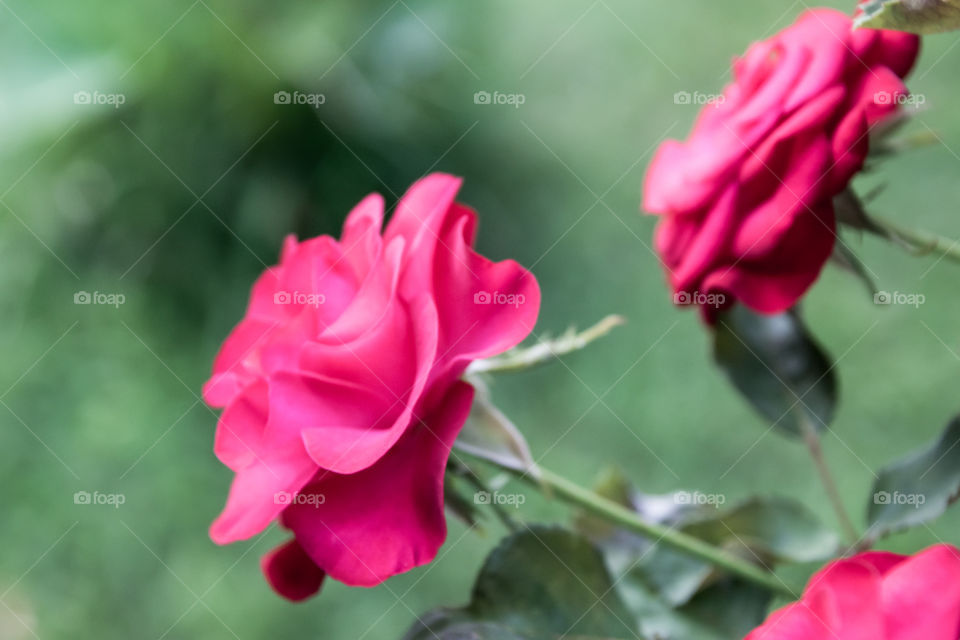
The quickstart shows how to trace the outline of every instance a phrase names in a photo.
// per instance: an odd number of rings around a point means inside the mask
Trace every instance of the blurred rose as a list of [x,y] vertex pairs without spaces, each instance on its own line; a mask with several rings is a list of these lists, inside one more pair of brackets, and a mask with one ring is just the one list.
[[745,640],[954,640],[960,637],[960,551],[949,545],[937,545],[911,557],[884,552],[869,552],[831,563],[812,577],[800,601],[772,613],[764,624],[749,634]]
[[[805,12],[796,23],[766,41],[755,43],[733,66],[734,80],[719,99],[704,107],[687,142],[668,141],[660,147],[646,175],[643,209],[662,215],[655,241],[679,303],[721,293],[728,303],[738,300],[760,313],[776,313],[791,307],[814,282],[835,244],[835,221],[832,200],[865,164],[870,128],[895,114],[907,92],[902,80],[914,64],[919,45],[917,36],[893,31],[851,30],[851,18],[835,10],[819,9]],[[713,309],[703,308],[709,320]]]
[[444,539],[443,476],[452,443],[467,417],[474,390],[458,379],[472,360],[498,354],[520,342],[533,329],[539,309],[539,288],[533,276],[513,261],[491,262],[471,250],[476,226],[475,212],[454,202],[461,180],[436,173],[411,186],[382,235],[383,200],[370,194],[348,215],[340,241],[324,236],[301,242],[287,238],[279,265],[268,269],[254,284],[246,315],[223,344],[203,393],[208,404],[225,408],[216,429],[215,454],[236,473],[224,511],[210,527],[213,541],[223,544],[255,536],[277,518],[295,537],[262,560],[269,583],[281,594],[296,601],[316,593],[325,574],[350,585],[372,585],[432,560]]

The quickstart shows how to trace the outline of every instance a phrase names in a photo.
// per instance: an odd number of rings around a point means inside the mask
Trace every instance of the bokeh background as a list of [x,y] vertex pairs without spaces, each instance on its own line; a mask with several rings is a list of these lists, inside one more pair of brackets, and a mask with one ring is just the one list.
[[[638,214],[642,174],[658,142],[686,134],[698,107],[674,103],[675,92],[719,93],[732,56],[795,19],[806,2],[688,0],[681,4],[613,0],[444,2],[414,0],[313,3],[207,0],[139,3],[0,0],[0,340],[0,549],[0,638],[397,638],[420,611],[467,600],[474,572],[503,531],[493,519],[478,533],[454,521],[439,561],[365,591],[329,582],[320,598],[295,606],[273,595],[259,574],[258,557],[285,536],[274,527],[262,538],[222,548],[211,544],[206,529],[223,504],[231,475],[211,453],[216,415],[198,399],[216,349],[244,309],[250,283],[277,256],[283,235],[336,234],[348,209],[366,193],[379,190],[392,203],[413,180],[434,169],[466,176],[461,199],[481,212],[479,248],[494,259],[511,257],[532,268],[544,289],[539,337],[620,312],[630,323],[587,351],[493,384],[496,401],[523,429],[541,463],[587,484],[605,464],[619,464],[643,491],[698,490],[723,494],[731,501],[756,493],[792,495],[835,524],[802,446],[769,432],[711,364],[709,339],[696,314],[675,309],[649,244],[655,220]],[[808,324],[839,361],[843,404],[825,447],[849,507],[862,525],[874,473],[892,458],[931,439],[959,408],[958,265],[912,257],[873,238],[849,238],[884,290],[924,294],[922,307],[876,307],[859,281],[829,269],[806,300]],[[960,238],[960,133],[957,35],[930,36],[910,86],[927,100],[908,132],[937,134],[937,143],[886,162],[856,183],[860,191],[887,185],[872,207],[899,221]],[[884,545],[910,551],[942,539],[959,543],[956,513]],[[566,518],[569,511],[531,495],[517,516],[530,521]],[[124,494],[123,506],[74,504],[76,491]],[[80,291],[123,294],[118,306],[73,304]],[[323,96],[323,105],[275,103],[279,91]],[[522,95],[523,105],[476,103],[481,91]]]

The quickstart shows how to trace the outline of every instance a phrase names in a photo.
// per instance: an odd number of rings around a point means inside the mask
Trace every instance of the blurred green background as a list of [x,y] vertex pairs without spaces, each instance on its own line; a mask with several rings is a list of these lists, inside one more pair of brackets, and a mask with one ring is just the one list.
[[[666,136],[685,137],[697,107],[673,103],[676,91],[717,93],[726,81],[731,57],[794,20],[806,4],[740,0],[736,10],[708,0],[671,4],[606,0],[547,3],[426,1],[311,3],[209,0],[139,3],[2,0],[0,91],[0,351],[0,482],[4,523],[0,532],[0,638],[19,638],[397,638],[420,611],[467,600],[473,575],[503,530],[491,519],[481,535],[454,521],[439,560],[367,591],[329,582],[320,597],[297,606],[274,596],[259,574],[258,557],[286,536],[274,527],[262,539],[217,548],[206,529],[223,504],[231,475],[211,454],[216,415],[198,400],[216,349],[243,311],[251,281],[277,257],[283,235],[337,234],[345,212],[367,192],[381,191],[392,204],[411,182],[432,169],[466,177],[461,199],[481,212],[480,250],[495,259],[511,257],[532,268],[544,289],[538,336],[621,312],[630,323],[588,351],[494,384],[495,399],[522,428],[541,463],[586,484],[608,462],[622,466],[643,491],[660,492],[680,488],[723,493],[732,501],[756,492],[794,495],[834,524],[803,447],[769,432],[711,364],[708,337],[695,314],[675,309],[649,245],[654,220],[638,214],[642,176],[654,146]],[[829,270],[807,298],[807,322],[839,361],[843,405],[824,448],[860,525],[876,469],[936,435],[958,407],[960,266],[907,254],[873,239],[850,238],[884,290],[925,294],[923,307],[877,307],[854,278]],[[910,131],[934,130],[942,142],[885,163],[856,186],[888,185],[873,207],[902,222],[960,238],[959,120],[956,35],[929,37],[910,87],[928,99]],[[911,551],[941,539],[960,544],[955,512],[930,527],[884,541],[889,548]],[[530,521],[567,518],[568,510],[531,496],[517,515]],[[76,491],[123,493],[123,506],[73,504]],[[119,306],[73,304],[79,291],[123,294]],[[475,103],[479,91],[523,95],[521,106]],[[320,106],[275,103],[278,91],[324,96]]]

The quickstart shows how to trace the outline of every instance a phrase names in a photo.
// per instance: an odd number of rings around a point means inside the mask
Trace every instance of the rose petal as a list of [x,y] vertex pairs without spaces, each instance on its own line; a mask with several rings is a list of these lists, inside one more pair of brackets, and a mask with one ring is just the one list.
[[363,282],[379,257],[382,245],[380,233],[383,220],[384,199],[378,194],[369,194],[347,215],[340,242],[343,258],[352,265],[357,282]]
[[254,462],[261,447],[261,443],[268,416],[268,402],[267,385],[265,381],[259,380],[249,386],[223,411],[218,422],[214,444],[214,451],[219,460],[234,471],[247,467]]
[[373,586],[393,575],[432,561],[445,538],[446,528],[443,506],[443,476],[451,447],[469,412],[474,390],[467,383],[459,382],[452,387],[443,404],[430,414],[424,423],[412,429],[374,466],[352,475],[323,474],[304,491],[305,495],[323,496],[316,504],[303,503],[291,505],[283,514],[282,523],[294,532],[299,543],[319,567],[332,577],[349,585]]
[[216,544],[225,544],[249,538],[263,531],[279,514],[289,502],[290,497],[298,492],[307,483],[318,469],[306,453],[301,442],[297,439],[283,443],[269,450],[261,450],[257,458],[248,466],[236,472],[224,509],[210,527],[210,537]]
[[436,357],[437,337],[436,309],[429,297],[423,296],[408,308],[398,300],[393,301],[379,331],[370,332],[368,339],[336,347],[313,345],[304,352],[305,370],[323,370],[346,381],[350,373],[352,390],[334,380],[285,372],[275,377],[271,395],[271,423],[281,431],[298,430],[313,461],[322,468],[339,473],[354,473],[368,467],[385,454],[405,432],[419,403]]
[[302,601],[318,593],[326,574],[318,568],[294,539],[270,551],[261,558],[261,567],[265,577],[273,589],[282,596],[294,602]]
[[520,343],[534,328],[539,311],[540,291],[536,280],[530,272],[511,260],[495,263],[476,253],[471,247],[476,228],[476,213],[465,207],[454,205],[449,209],[439,240],[443,248],[437,250],[432,273],[432,299],[444,301],[437,308],[439,325],[438,356],[432,380],[447,376],[458,377],[470,361],[501,353]]
[[801,601],[787,606],[771,615],[766,622],[748,635],[745,640],[879,640],[885,638],[883,618],[880,612],[879,599],[881,591],[881,577],[878,571],[867,564],[852,559],[834,562],[812,577]]
[[960,551],[947,545],[936,545],[891,568],[884,577],[882,591],[882,601],[889,640],[912,640],[919,637],[925,640],[956,640],[960,634]]
[[[704,219],[697,224],[696,233],[691,238],[691,242],[682,249],[680,260],[672,266],[671,280],[676,291],[692,292],[696,290],[696,284],[725,254],[725,248],[735,232],[737,221],[737,211],[735,207],[737,195],[736,185],[730,185],[717,201],[715,206],[708,211]],[[667,240],[663,237],[658,237],[657,244],[662,244]]]
[[384,233],[384,242],[389,244],[396,237],[403,237],[407,248],[408,264],[405,277],[413,286],[428,279],[440,230],[449,209],[462,183],[461,179],[446,174],[436,173],[425,177],[414,183],[400,200],[392,217]]

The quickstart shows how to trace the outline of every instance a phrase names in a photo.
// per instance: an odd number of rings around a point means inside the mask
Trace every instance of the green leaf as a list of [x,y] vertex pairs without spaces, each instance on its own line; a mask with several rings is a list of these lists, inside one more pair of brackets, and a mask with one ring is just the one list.
[[772,596],[768,590],[739,580],[727,579],[712,585],[698,594],[687,604],[677,611],[686,618],[696,621],[715,632],[718,636],[738,640],[744,637],[753,629],[761,624],[767,615]]
[[833,263],[843,270],[853,275],[863,284],[867,291],[868,295],[871,299],[875,296],[878,290],[867,268],[851,249],[839,239],[830,258]]
[[960,0],[868,0],[859,4],[863,14],[854,19],[855,28],[893,29],[920,34],[940,33],[960,28]]
[[[838,549],[838,540],[835,534],[824,526],[801,504],[788,499],[755,497],[723,510],[710,507],[686,513],[674,526],[683,532],[725,549],[749,561],[758,562],[769,567],[782,563],[802,563],[822,560],[834,556]],[[661,545],[656,545],[632,554],[617,554],[619,567],[626,566],[630,579],[640,581],[674,606],[685,605],[699,592],[709,587],[722,577],[722,573],[705,563]]]
[[[804,563],[824,560],[836,554],[839,543],[837,537],[800,503],[784,498],[757,497],[723,508],[724,496],[685,492],[662,495],[649,495],[634,491],[627,480],[616,471],[606,472],[597,492],[632,509],[649,521],[664,524],[753,561],[769,566],[782,563]],[[723,575],[708,564],[661,545],[653,545],[650,540],[609,526],[604,527],[593,517],[579,516],[576,526],[597,543],[603,551],[615,576],[626,574],[624,584],[640,584],[673,606],[685,605],[723,580]]]
[[868,510],[868,538],[873,540],[903,529],[937,519],[956,500],[960,489],[960,415],[952,420],[945,430],[932,445],[909,455],[881,471],[873,487],[873,493]]
[[797,313],[792,311],[771,315],[760,315],[740,304],[719,313],[714,335],[714,358],[734,385],[759,413],[781,431],[794,436],[803,436],[806,423],[819,430],[826,428],[834,417],[837,395],[837,382],[830,359],[807,331]]
[[660,640],[740,640],[751,630],[760,624],[766,615],[771,596],[768,590],[743,583],[737,580],[729,579],[701,593],[687,605],[675,609],[638,583],[622,582],[617,585],[627,605],[635,614],[640,622],[640,630],[644,637]]
[[745,552],[745,557],[758,557],[768,564],[783,562],[799,563],[825,559],[837,552],[838,541],[834,533],[822,525],[811,512],[798,502],[784,498],[754,497],[725,510],[716,510],[712,513],[703,513],[683,527],[684,531],[707,542],[732,548],[739,547]]
[[[452,459],[448,462],[447,471],[444,475],[444,504],[446,511],[470,527],[478,527],[481,513],[477,506],[475,498],[476,492],[476,483],[480,482],[466,465]],[[473,493],[467,493],[461,485],[464,481],[469,482],[468,486],[473,489]]]
[[405,636],[405,640],[551,640],[580,637],[611,640],[637,637],[635,621],[618,596],[599,552],[584,537],[556,527],[535,526],[509,536],[488,556],[475,583],[471,603],[461,608],[436,610],[419,619]]
[[[837,221],[844,226],[859,230],[873,233],[883,236],[887,235],[884,229],[876,224],[870,217],[862,201],[852,190],[846,189],[833,198],[834,209]],[[836,246],[841,247],[842,243],[838,242]]]
[[491,402],[488,390],[481,380],[472,377],[468,380],[476,387],[476,395],[467,421],[454,443],[456,448],[502,467],[523,471],[536,478],[539,474],[528,445],[517,427]]

